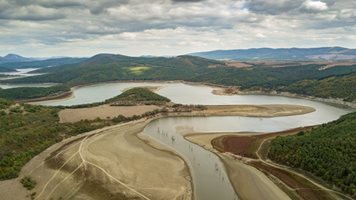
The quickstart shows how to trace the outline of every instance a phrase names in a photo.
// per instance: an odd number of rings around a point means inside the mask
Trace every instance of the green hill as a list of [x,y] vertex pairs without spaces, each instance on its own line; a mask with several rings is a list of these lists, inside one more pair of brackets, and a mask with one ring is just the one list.
[[135,105],[139,104],[152,105],[158,105],[166,103],[171,101],[168,98],[161,96],[151,91],[147,88],[132,88],[115,97],[110,99],[105,102],[110,103],[111,103],[115,105]]
[[20,79],[8,81],[9,82],[31,82],[35,83],[46,82],[50,82],[65,83],[69,85],[75,85],[108,81],[123,80],[167,80],[190,79],[202,73],[210,66],[224,65],[223,62],[190,56],[181,56],[168,58],[164,57],[154,57],[150,58],[144,57],[131,57],[119,55],[105,54],[99,54],[81,63],[43,69],[35,72],[44,73],[49,73],[44,75],[33,77],[28,77]]
[[61,94],[65,92],[69,92],[70,88],[66,86],[62,85],[57,85],[59,86],[45,87],[24,87],[5,89],[1,89],[0,87],[0,98],[4,98],[10,100],[22,100],[33,99],[48,96],[55,96]]
[[270,158],[276,162],[296,168],[299,168],[309,172],[329,183],[338,187],[344,192],[356,197],[356,112],[346,115],[335,121],[313,129],[308,132],[301,132],[296,135],[283,137],[277,137],[276,139],[272,140],[268,156]]
[[324,98],[334,97],[335,98],[341,98],[347,101],[354,101],[356,98],[356,73],[351,73],[353,74],[349,74],[341,76],[334,76],[326,78],[319,80],[304,80],[291,84],[281,90],[290,92],[312,96],[316,96]]
[[231,86],[238,86],[245,90],[254,90],[263,89],[294,92],[300,94],[305,94],[320,97],[326,97],[341,98],[348,101],[355,101],[355,96],[354,88],[355,76],[351,73],[356,73],[356,65],[348,66],[341,66],[333,67],[321,70],[326,64],[303,64],[299,63],[291,64],[285,67],[276,67],[266,66],[262,63],[253,65],[247,68],[238,68],[227,66],[224,62],[192,56],[164,57],[130,57],[121,55],[105,54],[99,54],[80,63],[47,68],[35,71],[39,73],[47,73],[43,75],[2,81],[9,83],[39,83],[54,82],[71,86],[109,81],[146,80],[182,80],[194,82],[203,82]]

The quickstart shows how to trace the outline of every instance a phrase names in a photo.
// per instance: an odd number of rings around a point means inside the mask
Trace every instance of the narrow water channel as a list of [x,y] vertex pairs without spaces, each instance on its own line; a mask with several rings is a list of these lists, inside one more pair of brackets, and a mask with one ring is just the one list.
[[158,86],[162,88],[156,93],[167,97],[176,103],[189,104],[215,105],[252,104],[256,105],[267,104],[286,104],[310,106],[316,109],[316,112],[295,116],[267,118],[247,117],[178,117],[164,118],[153,121],[145,128],[144,133],[150,136],[159,142],[170,147],[184,158],[190,168],[192,175],[194,187],[194,195],[197,200],[215,200],[219,199],[230,200],[235,200],[239,198],[233,189],[225,170],[223,164],[216,155],[184,139],[183,134],[187,133],[202,132],[206,133],[213,132],[263,132],[263,133],[286,130],[287,129],[324,123],[334,120],[351,111],[350,110],[338,108],[318,102],[308,100],[275,96],[257,95],[244,95],[222,96],[212,95],[213,88],[207,86],[189,85],[181,83],[107,83],[82,87],[74,89],[74,94],[72,98],[37,103],[44,105],[75,105],[89,103],[99,102],[117,95],[127,88],[143,86]]

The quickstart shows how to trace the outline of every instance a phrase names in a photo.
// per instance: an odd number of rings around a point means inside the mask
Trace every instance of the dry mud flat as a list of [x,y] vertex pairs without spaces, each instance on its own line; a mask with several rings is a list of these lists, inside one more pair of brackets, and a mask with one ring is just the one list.
[[[260,117],[268,117],[285,116],[298,115],[310,113],[315,111],[315,109],[310,107],[305,106],[293,105],[275,105],[269,104],[271,105],[213,105],[207,106],[207,110],[204,110],[203,113],[210,116],[224,116],[228,115],[235,116]],[[202,111],[196,111],[197,114]]]
[[[0,182],[0,196],[5,199],[21,200],[30,199],[29,194],[34,193],[35,199],[87,199],[91,200],[112,199],[192,199],[192,188],[189,169],[183,160],[169,149],[153,141],[145,135],[140,134],[144,128],[151,121],[146,119],[105,128],[70,138],[52,146],[31,160],[21,171],[20,178],[12,180]],[[171,116],[203,116],[226,115],[259,116],[272,117],[282,115],[293,115],[312,112],[312,108],[301,106],[271,105],[263,106],[208,106],[207,110],[188,113],[172,113]],[[253,199],[285,199],[284,193],[280,193],[277,186],[272,183],[260,172],[249,167],[242,166],[233,172],[243,182],[241,187],[248,188],[237,192],[242,195],[252,195],[252,197],[265,197]],[[18,180],[28,174],[38,183],[32,191],[26,192]],[[251,192],[245,194],[247,190]]]
[[153,105],[148,105],[126,106],[111,106],[108,104],[104,104],[106,105],[103,105],[87,108],[65,109],[59,112],[59,116],[60,120],[61,123],[65,123],[69,122],[70,123],[77,122],[83,120],[94,120],[97,118],[104,119],[117,117],[118,115],[122,115],[126,117],[130,117],[134,115],[141,115],[147,112],[157,110],[155,109],[161,108],[160,107]]
[[[192,199],[192,190],[189,171],[184,162],[181,158],[167,150],[161,145],[152,143],[148,145],[145,138],[141,139],[136,136],[143,130],[148,121],[137,121],[130,123],[108,128],[103,131],[98,131],[77,137],[50,148],[29,162],[22,170],[22,174],[31,176],[38,183],[32,192],[36,192],[35,199],[81,199],[85,200],[120,199],[183,199]],[[3,182],[0,186],[2,196],[6,199],[30,199],[25,197],[22,186],[12,181]],[[20,193],[16,192],[18,189]]]

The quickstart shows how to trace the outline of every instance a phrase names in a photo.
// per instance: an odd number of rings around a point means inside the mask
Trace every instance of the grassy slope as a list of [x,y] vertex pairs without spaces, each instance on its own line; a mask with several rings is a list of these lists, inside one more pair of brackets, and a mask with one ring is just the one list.
[[356,112],[350,114],[346,115],[335,121],[321,126],[305,133],[302,132],[296,135],[276,138],[272,141],[270,150],[268,154],[269,158],[279,163],[308,171],[321,178],[327,182],[340,188],[345,192],[356,198]]

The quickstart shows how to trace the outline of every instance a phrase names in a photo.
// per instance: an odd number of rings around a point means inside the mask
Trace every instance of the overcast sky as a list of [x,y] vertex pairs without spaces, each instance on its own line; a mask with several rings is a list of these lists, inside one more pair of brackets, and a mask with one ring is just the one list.
[[175,55],[198,51],[221,49],[264,47],[299,47],[340,46],[356,48],[356,0],[0,0],[0,56],[11,52],[27,56],[45,57],[52,56],[89,56],[99,53],[114,53],[130,55]]

